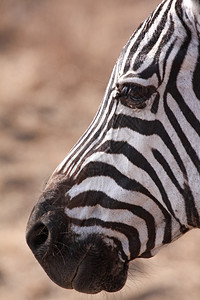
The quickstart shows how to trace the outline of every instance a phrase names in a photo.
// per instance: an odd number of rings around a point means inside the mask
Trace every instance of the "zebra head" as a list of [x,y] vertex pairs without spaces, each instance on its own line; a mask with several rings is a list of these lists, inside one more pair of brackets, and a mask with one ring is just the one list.
[[200,180],[200,65],[200,0],[164,0],[157,8],[140,26],[132,36],[124,48],[114,68],[102,103],[91,125],[69,154],[54,172],[30,217],[27,228],[27,242],[39,262],[52,280],[59,285],[66,288],[73,288],[84,293],[97,293],[103,290],[111,292],[121,289],[125,283],[127,277],[128,263],[135,258],[146,258],[154,256],[160,248],[176,239],[190,229],[200,226],[199,216],[200,206],[199,198]]

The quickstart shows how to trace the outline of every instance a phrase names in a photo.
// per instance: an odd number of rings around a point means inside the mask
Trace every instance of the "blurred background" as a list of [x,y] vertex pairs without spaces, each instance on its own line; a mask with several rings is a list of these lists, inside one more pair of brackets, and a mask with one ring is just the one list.
[[45,184],[52,172],[65,156],[92,120],[101,101],[114,64],[124,45],[134,30],[147,15],[155,8],[159,1],[147,0],[103,0],[99,1],[89,0],[33,0],[0,0],[0,194],[0,299],[14,300],[29,300],[66,299],[70,300],[99,299],[149,300],[162,299],[200,299],[200,232],[195,230],[160,252],[154,259],[140,260],[131,267],[130,278],[122,291],[113,295],[103,293],[95,296],[82,295],[70,290],[65,290],[52,283],[34,258],[25,242],[25,231],[27,219]]

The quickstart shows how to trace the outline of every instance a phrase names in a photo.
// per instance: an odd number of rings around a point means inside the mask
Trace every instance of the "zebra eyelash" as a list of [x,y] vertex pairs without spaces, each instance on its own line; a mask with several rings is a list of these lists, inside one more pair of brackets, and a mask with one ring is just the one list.
[[144,86],[137,84],[131,83],[129,83],[125,84],[116,84],[117,90],[115,98],[121,101],[123,105],[127,106],[131,108],[139,108],[141,109],[146,107],[146,101],[151,98],[152,95],[157,92],[156,88],[152,85],[148,86]]

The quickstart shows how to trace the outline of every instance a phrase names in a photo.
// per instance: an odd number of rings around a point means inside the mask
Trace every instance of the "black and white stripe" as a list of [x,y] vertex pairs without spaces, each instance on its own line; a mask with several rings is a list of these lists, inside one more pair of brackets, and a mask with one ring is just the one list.
[[[55,176],[62,175],[74,182],[66,192],[67,205],[64,210],[70,220],[71,228],[82,240],[85,235],[96,233],[101,234],[120,249],[122,260],[129,260],[139,257],[146,257],[153,256],[163,245],[171,242],[190,229],[200,226],[199,216],[200,208],[199,190],[200,172],[200,92],[199,86],[200,70],[200,1],[190,0],[164,0],[150,16],[140,26],[132,36],[123,50],[114,68],[102,103],[91,125],[65,159],[55,171],[50,181],[54,180]],[[155,91],[140,107],[134,103],[130,104],[134,97],[127,96],[128,91],[139,86],[140,90],[145,87],[153,87]]]

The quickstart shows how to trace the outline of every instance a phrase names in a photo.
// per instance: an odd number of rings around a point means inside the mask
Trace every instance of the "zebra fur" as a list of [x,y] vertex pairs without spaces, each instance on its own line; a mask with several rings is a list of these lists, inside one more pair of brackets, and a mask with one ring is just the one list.
[[[146,258],[154,256],[161,248],[175,240],[191,229],[200,227],[199,215],[200,211],[199,189],[200,171],[200,87],[199,83],[200,69],[200,2],[193,0],[164,0],[133,34],[124,48],[113,70],[105,95],[98,111],[91,125],[52,175],[44,193],[36,206],[28,226],[28,231],[46,212],[59,208],[67,221],[67,232],[73,236],[73,242],[79,244],[89,243],[89,249],[94,246],[95,242],[103,248],[109,247],[113,253],[117,251],[117,265],[121,265],[118,272],[111,268],[117,279],[129,261],[141,257]],[[112,288],[113,281],[107,286],[102,279],[95,278],[95,282],[92,288],[82,287],[79,281],[75,288],[71,279],[72,288],[89,293],[98,292],[102,289],[113,292],[116,288]],[[50,275],[56,283],[65,286],[61,279],[54,279],[54,275]],[[41,207],[47,200],[50,205],[49,209]],[[54,195],[56,190],[62,190],[58,199]],[[124,270],[121,282],[124,284],[126,275]],[[56,271],[49,271],[45,265],[48,274]],[[44,265],[40,257],[39,262]],[[28,240],[31,248],[32,242]]]

